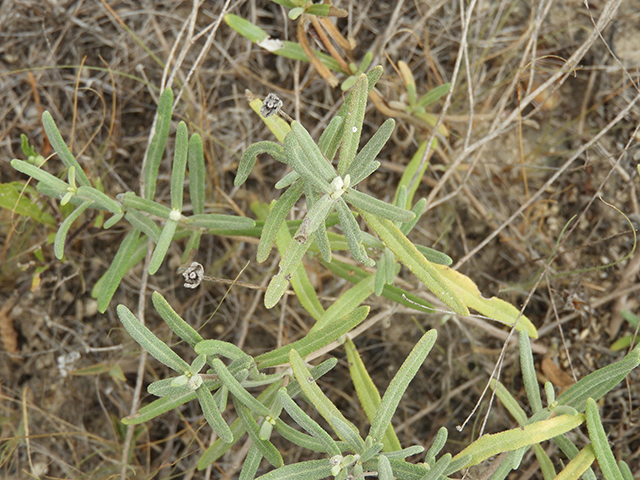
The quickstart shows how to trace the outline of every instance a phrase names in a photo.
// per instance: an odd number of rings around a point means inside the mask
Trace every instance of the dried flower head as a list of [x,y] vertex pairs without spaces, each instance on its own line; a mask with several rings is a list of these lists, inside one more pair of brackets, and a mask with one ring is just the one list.
[[204,276],[204,269],[202,265],[197,262],[192,262],[190,265],[182,274],[185,280],[184,287],[194,289],[198,287],[202,281]]
[[283,101],[274,93],[269,93],[265,98],[262,105],[260,109],[260,114],[266,118],[279,113],[283,105]]

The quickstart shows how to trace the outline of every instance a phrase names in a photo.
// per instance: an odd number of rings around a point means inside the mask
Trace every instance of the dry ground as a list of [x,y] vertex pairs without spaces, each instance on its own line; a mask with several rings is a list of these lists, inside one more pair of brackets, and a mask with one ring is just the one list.
[[[407,100],[394,66],[401,59],[409,64],[421,93],[453,78],[457,59],[463,51],[450,106],[443,120],[451,135],[433,157],[419,193],[429,198],[429,209],[413,234],[416,241],[449,253],[458,269],[476,281],[484,295],[497,295],[525,309],[541,333],[535,350],[541,381],[551,379],[558,388],[622,357],[608,349],[613,341],[632,330],[619,314],[624,309],[638,312],[640,256],[626,257],[635,244],[630,225],[640,224],[637,189],[639,107],[635,106],[640,58],[640,11],[637,1],[591,0],[589,10],[578,0],[480,0],[474,3],[465,43],[458,0],[363,2],[344,0],[337,3],[351,14],[337,26],[357,40],[356,60],[369,49],[386,71],[377,88],[388,103]],[[141,268],[127,276],[107,314],[98,314],[90,292],[127,230],[123,224],[108,231],[94,227],[95,216],[86,216],[72,227],[64,262],[55,260],[49,238],[56,229],[1,211],[0,331],[4,347],[0,356],[1,476],[14,479],[40,474],[55,478],[119,478],[125,433],[119,419],[130,413],[138,377],[140,349],[122,330],[112,307],[121,302],[135,311],[143,280]],[[42,110],[49,110],[83,166],[112,195],[137,188],[138,175],[155,111],[163,64],[187,49],[183,41],[172,55],[173,43],[194,12],[192,1],[6,0],[0,3],[0,182],[25,181],[8,163],[19,157],[21,132],[46,156],[51,152],[39,121]],[[269,201],[278,195],[271,186],[283,175],[283,166],[265,158],[245,188],[232,187],[239,154],[252,142],[272,138],[244,100],[246,87],[261,97],[274,90],[284,99],[286,109],[317,136],[342,99],[309,65],[274,56],[233,33],[223,22],[187,84],[174,116],[204,136],[208,172],[208,208],[249,216],[251,201]],[[446,452],[457,453],[476,436],[488,408],[487,398],[461,434],[454,429],[469,415],[494,369],[506,332],[444,313],[426,316],[399,309],[356,341],[377,384],[383,389],[424,328],[438,328],[439,341],[403,401],[395,422],[402,444],[428,444],[442,425],[450,429]],[[160,272],[150,279],[145,291],[161,290],[179,313],[208,337],[237,342],[253,355],[274,346],[281,326],[288,341],[302,337],[311,321],[294,298],[267,312],[254,290],[211,283],[196,292],[183,290],[175,273],[184,244],[177,241]],[[137,428],[127,478],[235,478],[242,453],[236,448],[212,469],[197,473],[195,463],[212,438],[197,406],[193,403]],[[274,271],[274,262],[255,263],[255,242],[206,236],[197,257],[210,275],[262,285]],[[601,406],[615,454],[640,472],[640,449],[638,373],[634,373]],[[430,131],[418,122],[401,117],[393,140],[381,155],[383,166],[363,188],[389,201],[404,167]],[[276,4],[261,0],[231,1],[231,11],[259,24],[274,37],[294,39],[295,25]],[[340,365],[320,384],[352,421],[367,426],[347,374],[344,352],[335,351]],[[500,378],[525,406],[516,350],[508,347]],[[335,296],[348,287],[312,261],[307,265],[323,296]],[[195,16],[194,36],[219,19],[223,1],[205,1]],[[207,35],[195,39],[175,76],[181,85],[207,42]],[[516,425],[498,402],[490,408],[488,432]],[[151,360],[144,371],[144,385],[166,374],[164,367]],[[526,456],[518,478],[539,477],[534,458]],[[430,298],[415,278],[403,271],[399,283]],[[160,336],[168,332],[150,307],[145,320]],[[386,118],[370,104],[366,122],[371,131]],[[62,214],[57,203],[43,198],[39,204],[60,223]],[[307,453],[282,444],[288,462],[307,459]],[[594,21],[613,15],[601,37],[593,37]],[[389,302],[371,297],[372,314],[387,310]],[[158,196],[168,203],[168,177],[162,177]],[[95,374],[78,376],[72,370],[96,366]],[[550,80],[544,91],[531,100],[527,94]],[[61,163],[54,157],[46,168],[59,173]],[[143,389],[142,403],[153,400]],[[33,254],[42,248],[43,261]],[[442,100],[432,110],[441,113]],[[560,456],[547,446],[552,459]]]

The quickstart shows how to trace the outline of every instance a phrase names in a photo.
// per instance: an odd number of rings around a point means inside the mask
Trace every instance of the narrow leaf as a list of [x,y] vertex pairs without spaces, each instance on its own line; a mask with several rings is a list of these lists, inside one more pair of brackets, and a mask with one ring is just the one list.
[[362,234],[360,228],[351,211],[342,198],[338,200],[335,205],[346,240],[351,254],[355,260],[367,266],[371,267],[376,263],[371,259],[369,258],[363,245]]
[[516,450],[523,447],[539,443],[569,431],[583,423],[585,418],[583,414],[573,415],[561,415],[550,419],[537,422],[518,428],[494,434],[485,435],[481,437],[454,457],[454,460],[467,455],[471,457],[464,467],[476,465],[490,457],[503,452]]
[[174,156],[172,165],[171,186],[170,190],[171,196],[171,206],[173,210],[182,211],[184,183],[187,160],[189,147],[188,142],[188,130],[185,122],[181,121],[178,125],[174,150]]
[[563,469],[555,478],[554,480],[571,480],[580,478],[582,474],[588,470],[596,458],[594,448],[592,444],[589,444],[582,449]]
[[351,313],[373,293],[374,284],[375,280],[373,276],[369,276],[364,279],[344,293],[330,306],[312,328],[310,331],[315,332],[330,326],[337,327],[343,317]]
[[242,386],[229,371],[222,361],[217,358],[213,358],[210,362],[210,364],[218,375],[222,383],[228,388],[231,393],[235,397],[254,412],[264,416],[270,416],[271,413],[269,409],[247,391]]
[[255,142],[245,150],[240,161],[234,182],[234,186],[240,186],[246,181],[256,162],[258,155],[267,153],[277,160],[282,163],[287,163],[286,157],[282,146],[270,141]]
[[253,417],[249,413],[248,409],[242,404],[238,398],[232,397],[236,412],[243,423],[247,432],[252,440],[254,445],[258,448],[261,453],[273,467],[277,468],[283,466],[284,464],[283,460],[278,450],[270,441],[261,439],[259,434],[260,432],[260,428]]
[[352,185],[355,185],[367,177],[363,175],[365,167],[375,160],[378,155],[390,137],[395,127],[395,121],[392,119],[387,119],[356,156],[347,173],[351,174]]
[[380,455],[378,458],[378,476],[379,480],[394,480],[394,475],[392,470],[391,465],[387,457]]
[[457,313],[465,316],[469,316],[469,311],[463,302],[459,293],[444,280],[436,269],[437,265],[429,263],[392,221],[384,219],[380,219],[369,213],[361,212],[369,225],[378,235],[387,247],[393,252],[397,259],[410,269],[422,282],[446,304]]
[[337,175],[334,169],[324,156],[321,151],[312,138],[307,130],[299,122],[295,121],[291,125],[292,131],[296,138],[304,156],[309,165],[314,171],[328,182],[331,182]]
[[328,458],[319,460],[312,460],[284,466],[259,477],[255,480],[318,480],[331,476],[331,465]]
[[384,219],[400,222],[405,222],[410,221],[416,216],[413,212],[382,201],[364,193],[358,191],[350,187],[342,197],[348,202],[357,208],[365,211]]
[[153,220],[147,216],[135,210],[130,210],[125,215],[126,220],[135,228],[139,230],[149,237],[154,243],[157,243],[160,236],[161,230]]
[[190,137],[188,149],[189,188],[189,192],[194,214],[200,214],[204,213],[205,194],[205,182],[206,174],[202,139],[199,134],[194,134]]
[[427,475],[423,476],[421,480],[439,480],[445,473],[450,465],[451,461],[451,453],[447,453],[441,457],[434,465]]
[[263,456],[259,449],[258,449],[256,445],[252,445],[243,463],[242,469],[238,478],[238,480],[253,480],[255,477]]
[[[310,381],[312,377],[303,360],[295,350],[291,350],[290,355],[290,363],[295,377],[303,391],[309,400],[323,417],[331,424],[331,418],[335,416],[339,418],[357,433],[357,428],[347,420],[332,402],[327,398],[314,381]],[[347,439],[341,437],[342,441]]]
[[364,306],[354,310],[346,315],[337,322],[328,324],[323,328],[311,332],[301,339],[297,341],[256,357],[255,361],[259,369],[271,367],[288,363],[290,351],[294,349],[302,356],[306,356],[316,351],[341,337],[362,322],[366,317],[369,311],[369,307]]
[[223,442],[231,443],[234,438],[232,431],[222,416],[210,391],[204,386],[204,385],[196,390],[196,394],[204,415],[207,422],[220,438]]
[[389,425],[399,403],[409,384],[419,370],[436,341],[437,333],[434,329],[423,335],[407,357],[387,388],[379,406],[378,407],[370,428],[370,436],[377,440],[381,440],[385,430]]
[[205,354],[209,356],[213,356],[217,355],[234,360],[251,359],[249,355],[245,353],[239,348],[231,343],[213,339],[201,340],[194,348],[197,354]]
[[74,167],[76,172],[76,176],[78,183],[82,186],[92,186],[83,169],[77,161],[65,142],[62,137],[51,115],[47,110],[42,115],[42,123],[46,134],[52,146],[66,167],[69,168]]
[[519,337],[519,346],[520,360],[522,376],[526,394],[533,413],[537,413],[542,410],[542,404],[539,386],[533,358],[529,336],[525,332],[521,331]]
[[299,181],[283,193],[279,199],[273,204],[265,221],[259,243],[257,253],[257,260],[260,264],[266,260],[275,241],[279,230],[286,218],[286,216],[296,203],[302,194],[304,185],[302,181]]
[[128,210],[135,210],[142,211],[164,219],[168,219],[172,209],[147,199],[138,197],[134,192],[126,192],[122,198],[123,206]]
[[255,221],[249,218],[240,216],[221,214],[210,214],[198,214],[190,216],[185,219],[185,224],[217,231],[228,230],[243,230],[253,228],[255,225]]
[[[129,263],[131,259],[135,257],[134,253],[138,247],[140,231],[134,228],[125,237],[122,242],[107,271],[101,278],[101,285],[97,292],[98,309],[101,314],[105,312],[114,294],[122,279],[129,269]],[[148,241],[143,237],[142,241],[145,245]]]
[[310,417],[293,401],[284,388],[281,388],[278,393],[278,397],[284,408],[294,421],[323,445],[323,448],[330,456],[339,455],[341,452],[336,443],[326,431],[316,422]]
[[149,352],[152,356],[165,365],[177,372],[181,374],[189,371],[189,364],[182,359],[157,337],[133,315],[129,309],[123,305],[118,305],[116,310],[120,320],[127,331],[135,341]]
[[168,219],[161,233],[149,263],[149,274],[154,275],[160,267],[166,255],[174,235],[178,222],[174,220]]
[[166,88],[161,95],[159,101],[158,105],[155,129],[144,163],[144,199],[151,200],[155,197],[156,182],[170,128],[173,99],[173,93],[171,88]]
[[122,423],[126,425],[137,425],[145,422],[157,417],[198,397],[195,392],[190,392],[177,397],[165,397],[158,399],[143,407],[139,411],[132,415],[122,419]]
[[524,411],[510,392],[506,389],[502,383],[493,379],[490,384],[491,388],[496,392],[496,394],[506,408],[519,425],[525,425],[528,423],[528,419]]
[[334,140],[338,134],[343,123],[343,119],[339,116],[335,116],[330,122],[323,132],[318,142],[318,146],[323,155],[331,162],[336,152],[330,152],[329,150],[330,146],[334,143]]
[[[348,337],[343,345],[347,354],[350,376],[353,382],[359,400],[370,422],[372,422],[375,417],[376,412],[381,400],[380,395],[367,370],[352,340]],[[385,452],[389,452],[401,450],[401,446],[392,425],[388,425],[381,440]]]
[[343,134],[338,167],[338,175],[343,176],[350,171],[350,167],[355,158],[359,145],[366,107],[368,92],[368,79],[363,73],[358,79],[354,87],[351,92],[348,112],[345,118],[344,134]]
[[448,93],[450,87],[450,83],[445,83],[434,88],[421,97],[418,102],[418,106],[425,107],[435,102]]
[[93,203],[89,200],[87,200],[69,214],[69,215],[60,226],[55,236],[54,247],[54,253],[57,259],[61,260],[64,255],[64,247],[67,234],[73,222],[78,219],[83,212]]
[[283,297],[288,285],[290,276],[301,263],[304,255],[310,246],[311,242],[300,243],[292,238],[287,249],[287,250],[280,263],[280,272],[272,278],[265,293],[264,302],[266,308],[271,308]]
[[117,202],[102,192],[92,187],[82,186],[77,189],[77,196],[84,199],[90,200],[99,205],[103,209],[115,214],[122,213],[122,208]]
[[589,397],[586,402],[586,421],[589,437],[592,443],[594,452],[600,468],[606,480],[623,480],[623,477],[610,446],[608,439],[600,418],[596,401]]
[[35,166],[22,160],[16,159],[11,160],[11,166],[20,172],[32,177],[40,182],[49,186],[57,192],[64,192],[66,193],[69,186],[66,182]]
[[558,404],[570,406],[579,411],[584,411],[587,399],[591,398],[597,401],[619,383],[635,368],[640,364],[640,347],[637,346],[622,360],[602,368],[590,374],[571,386],[557,398]]
[[155,309],[176,335],[188,343],[191,347],[195,347],[198,343],[203,341],[203,339],[198,332],[179,316],[173,309],[167,301],[158,291],[154,291],[152,295],[152,301]]

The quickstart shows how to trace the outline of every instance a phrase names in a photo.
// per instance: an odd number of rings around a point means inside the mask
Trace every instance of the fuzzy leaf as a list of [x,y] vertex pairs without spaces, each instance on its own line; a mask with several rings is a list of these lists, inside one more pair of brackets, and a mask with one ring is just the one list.
[[91,205],[92,201],[87,200],[69,214],[69,215],[61,224],[55,236],[54,247],[54,252],[57,259],[61,260],[64,255],[64,247],[67,234],[73,222],[78,219],[81,214]]
[[173,98],[173,93],[171,88],[166,88],[161,95],[158,103],[157,116],[155,128],[151,143],[148,150],[144,165],[144,199],[151,200],[155,197],[156,182],[161,161],[163,157],[171,121]]
[[47,110],[42,115],[42,123],[48,139],[61,160],[67,168],[75,167],[77,182],[82,186],[92,186],[83,169],[77,161],[63,139],[51,115]]
[[118,305],[116,310],[120,320],[127,331],[135,341],[149,352],[152,356],[165,365],[177,372],[183,374],[189,370],[190,366],[174,352],[162,341],[158,338],[132,314],[129,309],[123,305]]

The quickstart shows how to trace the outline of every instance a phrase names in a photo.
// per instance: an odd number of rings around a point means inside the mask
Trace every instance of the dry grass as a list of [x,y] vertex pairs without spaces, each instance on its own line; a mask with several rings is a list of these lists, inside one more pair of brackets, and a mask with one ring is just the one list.
[[[433,108],[451,134],[434,154],[419,193],[428,198],[429,208],[412,239],[448,253],[461,271],[473,278],[486,295],[497,295],[525,309],[541,332],[536,347],[541,379],[550,378],[560,387],[567,375],[582,376],[621,357],[607,347],[629,328],[619,315],[622,309],[638,310],[639,255],[624,260],[634,242],[628,218],[638,228],[638,98],[640,15],[632,2],[592,1],[589,10],[577,0],[457,2],[359,2],[344,0],[338,4],[351,13],[338,27],[357,40],[356,60],[370,49],[386,70],[378,88],[386,103],[403,101],[404,86],[392,67],[401,59],[411,67],[421,94],[445,81],[455,81],[454,94]],[[244,100],[246,87],[261,97],[274,90],[284,99],[287,111],[317,135],[340,104],[341,91],[331,90],[310,66],[267,54],[223,25],[211,36],[224,2],[206,2],[196,11],[191,2],[42,2],[27,0],[0,4],[0,139],[1,183],[25,179],[9,167],[9,159],[19,157],[21,132],[45,155],[51,154],[39,118],[48,109],[90,177],[101,179],[109,195],[135,190],[161,82],[173,81],[174,92],[185,86],[174,114],[203,135],[208,171],[208,208],[251,216],[250,202],[274,199],[273,185],[283,174],[282,166],[264,158],[245,188],[232,187],[240,152],[254,141],[271,138]],[[123,445],[131,444],[126,478],[234,478],[244,454],[236,448],[208,471],[194,471],[200,453],[211,441],[211,432],[194,403],[127,433],[117,421],[136,407],[138,391],[149,402],[144,386],[167,373],[155,360],[140,364],[140,349],[122,331],[113,310],[98,316],[89,292],[113,256],[125,229],[99,230],[88,215],[72,228],[63,264],[55,260],[47,237],[55,231],[1,210],[0,299],[12,308],[2,310],[2,332],[7,332],[0,364],[2,433],[0,472],[6,479],[45,474],[58,478],[115,478],[122,474]],[[487,398],[462,434],[454,430],[472,411],[496,363],[507,333],[476,320],[387,309],[387,301],[371,297],[372,313],[390,312],[386,320],[358,338],[357,344],[377,384],[383,389],[424,328],[439,328],[439,343],[405,397],[396,420],[402,444],[427,444],[444,424],[451,431],[447,451],[457,452],[476,435],[488,408]],[[209,283],[201,290],[184,292],[175,273],[184,245],[176,244],[158,275],[148,279],[139,268],[127,276],[115,300],[134,309],[141,292],[161,291],[178,312],[206,336],[239,343],[251,354],[304,335],[311,321],[292,297],[271,311],[264,310],[257,291]],[[606,398],[602,414],[615,454],[640,472],[637,373]],[[250,263],[238,280],[259,285],[274,272],[274,262],[256,265],[254,243],[209,236],[198,255],[210,275],[233,279]],[[433,132],[418,121],[402,117],[392,142],[383,152],[383,168],[362,187],[389,201],[408,159]],[[261,25],[274,37],[295,39],[295,26],[275,3],[253,0],[231,2],[231,11]],[[342,362],[321,384],[349,418],[366,425],[348,377],[343,352],[334,351]],[[515,347],[508,346],[501,372],[503,383],[524,402]],[[321,294],[336,297],[346,287],[317,265],[308,264]],[[69,369],[100,366],[100,374],[62,376],[61,361],[75,351],[81,355]],[[492,405],[487,429],[493,431],[515,426],[500,404]],[[149,308],[145,322],[168,341],[169,332]],[[414,277],[403,272],[399,283],[430,298]],[[539,477],[533,458],[525,457],[520,478]],[[366,121],[371,131],[386,118],[371,105]],[[43,198],[42,207],[61,220],[60,206]],[[157,193],[168,204],[168,176],[163,176]],[[284,443],[289,462],[308,458]],[[7,342],[12,329],[18,340],[18,357]],[[46,168],[58,173],[60,162],[54,157]],[[163,61],[173,67],[163,77]],[[33,256],[41,247],[45,262]],[[593,26],[601,20],[601,38]]]

